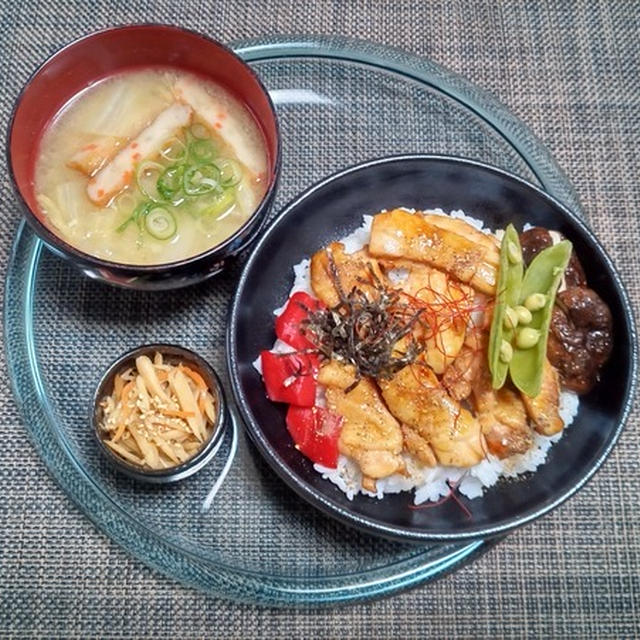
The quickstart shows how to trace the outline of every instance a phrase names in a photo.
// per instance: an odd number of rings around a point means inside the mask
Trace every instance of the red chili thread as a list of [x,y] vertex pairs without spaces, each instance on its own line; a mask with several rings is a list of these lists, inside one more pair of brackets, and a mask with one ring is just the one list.
[[449,488],[449,493],[445,496],[434,502],[418,505],[409,505],[409,509],[414,510],[418,510],[440,506],[451,499],[453,499],[458,507],[465,513],[466,517],[470,519],[472,518],[472,513],[456,494],[460,481],[453,484],[449,481],[447,481],[447,485]]

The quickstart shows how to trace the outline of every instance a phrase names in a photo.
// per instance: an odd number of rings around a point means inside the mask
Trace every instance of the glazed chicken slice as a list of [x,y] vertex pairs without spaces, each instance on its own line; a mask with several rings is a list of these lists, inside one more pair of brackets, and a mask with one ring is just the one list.
[[331,273],[331,258],[335,269],[335,274],[344,294],[348,294],[355,286],[367,294],[374,293],[373,283],[376,277],[383,284],[385,279],[376,260],[369,255],[367,251],[363,249],[352,254],[345,253],[344,244],[335,242],[313,255],[310,267],[311,285],[315,295],[329,307],[335,307],[340,301],[340,296]]
[[467,345],[463,345],[460,353],[449,367],[446,369],[442,378],[442,385],[453,398],[458,401],[462,401],[469,397],[473,389],[473,385],[479,374],[481,369],[483,358],[483,354],[479,353]]
[[501,459],[520,453],[524,453],[531,447],[533,433],[527,415],[523,401],[517,393],[506,387],[500,389],[496,391],[492,387],[488,372],[484,373],[476,383],[473,390],[473,402],[475,411],[490,452]]
[[467,239],[474,243],[483,247],[484,251],[484,258],[486,262],[497,267],[499,266],[500,243],[494,235],[483,233],[464,220],[446,215],[442,215],[423,213],[422,216],[424,220],[442,229],[450,231]]
[[474,301],[474,311],[464,339],[464,343],[458,355],[445,371],[441,381],[443,386],[455,400],[460,401],[467,399],[470,395],[476,382],[484,370],[487,360],[487,351],[491,314],[489,310],[482,311],[486,304],[486,297],[481,294],[476,294]]
[[438,374],[442,374],[453,361],[462,347],[473,304],[474,292],[472,288],[451,278],[445,273],[426,264],[407,260],[396,260],[380,264],[388,270],[388,277],[394,287],[406,294],[406,301],[418,308],[425,309],[416,328],[416,338],[424,342],[427,364]]
[[403,443],[403,438],[399,423],[391,414],[382,401],[378,388],[371,380],[364,378],[349,392],[345,393],[355,380],[355,369],[350,365],[344,365],[335,361],[331,361],[320,369],[317,382],[325,386],[326,401],[330,410],[343,417],[343,425],[338,444],[340,453],[351,457],[357,461],[363,473],[363,487],[371,491],[375,491],[375,479],[382,478],[405,470],[404,460],[400,455]]
[[426,439],[422,437],[419,432],[407,425],[401,425],[405,450],[411,454],[424,465],[432,467],[436,466],[438,462],[434,452]]
[[564,428],[564,423],[559,414],[560,385],[558,372],[545,357],[540,393],[535,398],[531,398],[525,394],[521,395],[528,415],[534,423],[536,431],[542,435],[549,436],[559,433]]
[[414,431],[431,446],[439,462],[444,465],[467,467],[473,466],[484,457],[485,447],[479,424],[472,414],[449,396],[441,386],[432,370],[421,360],[400,370],[391,380],[378,380],[382,395],[391,413],[407,427]]
[[470,236],[466,227],[478,231],[460,219],[456,228],[460,233],[433,223],[432,216],[428,219],[419,213],[413,214],[400,209],[377,214],[373,220],[369,249],[372,256],[382,258],[403,258],[427,263],[446,272],[461,281],[469,284],[477,290],[490,295],[494,295],[497,278],[497,263],[494,252]]

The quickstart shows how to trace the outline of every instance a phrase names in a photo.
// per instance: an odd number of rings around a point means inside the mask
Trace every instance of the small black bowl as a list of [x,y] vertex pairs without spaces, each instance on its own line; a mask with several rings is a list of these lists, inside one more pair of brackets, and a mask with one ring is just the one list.
[[[157,24],[136,24],[105,29],[75,40],[51,56],[31,76],[17,99],[9,126],[7,138],[7,164],[18,203],[26,220],[53,253],[68,260],[89,277],[120,287],[147,290],[175,289],[201,281],[220,273],[231,258],[235,257],[258,237],[264,225],[274,197],[280,172],[281,146],[276,112],[267,90],[250,66],[226,46],[204,35],[177,26]],[[40,140],[47,127],[61,109],[88,86],[106,77],[134,68],[160,66],[178,68],[214,81],[234,95],[250,112],[263,135],[267,154],[267,190],[257,208],[244,224],[227,239],[199,254],[174,262],[149,265],[124,264],[95,257],[71,245],[60,236],[42,214],[36,197],[34,176]]]
[[[603,463],[617,439],[630,410],[637,375],[638,351],[635,326],[628,297],[610,258],[585,224],[557,200],[517,176],[487,165],[458,158],[438,156],[403,156],[372,161],[341,172],[319,183],[288,205],[263,235],[247,261],[233,301],[227,337],[227,356],[235,397],[250,437],[276,473],[298,494],[325,513],[366,532],[405,541],[449,541],[493,536],[505,533],[550,511],[579,490]],[[286,406],[268,401],[261,378],[251,365],[262,349],[270,349],[275,339],[273,310],[284,304],[293,281],[292,267],[332,241],[340,239],[361,225],[363,215],[400,206],[424,209],[440,207],[446,211],[461,209],[493,228],[503,228],[510,222],[520,229],[526,222],[558,230],[572,241],[585,269],[588,281],[610,307],[614,323],[614,348],[599,382],[589,394],[582,396],[575,421],[548,453],[547,462],[534,473],[514,481],[499,483],[474,500],[460,498],[473,515],[469,518],[452,499],[434,508],[412,510],[413,492],[387,495],[382,501],[359,494],[350,502],[344,493],[314,470],[312,463],[295,448],[285,425]]]
[[[183,347],[161,343],[141,346],[126,352],[111,364],[98,384],[91,406],[91,419],[96,440],[101,451],[117,470],[138,481],[156,484],[167,484],[182,480],[196,473],[212,460],[215,455],[229,419],[223,388],[215,371],[202,357]],[[182,464],[164,470],[145,470],[124,460],[104,444],[102,431],[99,426],[102,418],[101,400],[112,392],[114,378],[117,373],[135,365],[135,360],[138,356],[146,355],[152,358],[156,352],[160,352],[166,361],[172,363],[182,362],[196,370],[206,382],[214,398],[217,409],[217,421],[209,439],[197,454]]]

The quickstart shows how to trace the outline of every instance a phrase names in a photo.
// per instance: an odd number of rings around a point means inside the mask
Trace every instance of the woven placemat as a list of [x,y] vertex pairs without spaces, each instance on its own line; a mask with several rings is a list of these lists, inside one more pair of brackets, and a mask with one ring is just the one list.
[[[573,499],[546,518],[514,534],[478,562],[437,583],[386,600],[328,611],[277,611],[227,603],[184,589],[134,560],[92,527],[49,478],[42,463],[28,444],[5,375],[0,378],[0,469],[3,490],[0,508],[0,636],[203,637],[451,637],[490,636],[505,637],[629,637],[640,634],[639,517],[634,498],[639,488],[640,437],[636,410],[614,452],[597,477]],[[640,7],[630,2],[484,3],[458,0],[436,3],[406,1],[289,3],[269,1],[198,3],[112,2],[2,4],[0,52],[0,126],[3,145],[11,104],[34,66],[67,41],[97,28],[137,21],[171,22],[206,32],[224,41],[282,32],[338,33],[395,45],[433,59],[496,94],[545,141],[572,180],[593,227],[611,254],[628,286],[637,315],[640,298],[640,218],[635,212],[640,171],[640,46]],[[6,231],[0,242],[2,281],[17,216],[5,166],[1,168],[0,218]]]

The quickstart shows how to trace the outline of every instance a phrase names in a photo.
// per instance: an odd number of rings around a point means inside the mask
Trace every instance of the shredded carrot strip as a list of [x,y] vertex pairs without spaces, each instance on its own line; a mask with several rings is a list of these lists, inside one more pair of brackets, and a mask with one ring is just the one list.
[[188,367],[184,365],[180,365],[179,369],[194,381],[196,385],[205,391],[208,389],[207,385],[204,380],[199,374]]
[[119,399],[123,404],[123,409],[130,409],[125,403],[126,399],[127,399],[129,394],[135,383],[135,380],[130,380],[122,389],[121,394]]
[[201,412],[201,413],[205,414],[205,409],[204,394],[200,394],[198,398],[198,407]]
[[189,411],[183,411],[171,409],[161,409],[161,414],[171,417],[176,417],[185,418],[194,417],[196,413]]

